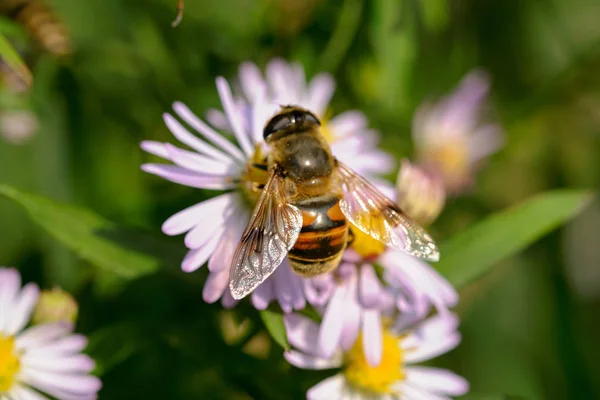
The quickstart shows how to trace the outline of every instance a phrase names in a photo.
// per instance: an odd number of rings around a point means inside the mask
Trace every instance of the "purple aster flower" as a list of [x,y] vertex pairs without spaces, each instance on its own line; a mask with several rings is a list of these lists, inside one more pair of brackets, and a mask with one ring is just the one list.
[[285,315],[285,323],[289,341],[293,348],[284,354],[287,361],[299,368],[320,370],[324,369],[341,368],[340,372],[311,388],[306,395],[309,400],[327,400],[331,399],[346,400],[368,399],[373,400],[398,400],[447,399],[451,396],[462,396],[469,390],[468,381],[448,370],[437,368],[413,365],[436,357],[453,349],[459,344],[461,337],[457,330],[458,318],[452,314],[434,316],[413,327],[401,318],[386,326],[381,332],[382,360],[377,366],[372,366],[359,337],[350,349],[338,348],[331,357],[322,357],[318,347],[318,343],[320,332],[319,327],[314,321],[296,314]]
[[454,92],[449,96],[436,103],[426,103],[417,110],[413,123],[413,137],[415,144],[419,163],[432,174],[438,174],[441,178],[447,191],[451,193],[460,192],[472,182],[475,168],[483,159],[498,150],[503,142],[500,126],[494,124],[490,124],[482,122],[482,111],[490,86],[488,76],[481,71],[474,71],[465,77]]
[[61,400],[81,400],[96,399],[102,384],[98,378],[90,375],[95,366],[94,360],[80,352],[88,345],[85,336],[72,333],[73,325],[69,323],[52,323],[32,326],[25,328],[29,322],[40,293],[39,289],[33,282],[21,287],[21,277],[15,269],[0,268],[0,399],[49,399],[40,392]]
[[[208,263],[209,275],[203,291],[204,301],[213,302],[222,299],[223,306],[232,307],[236,303],[228,288],[229,275],[232,258],[258,197],[256,184],[266,181],[266,173],[251,166],[256,162],[261,162],[269,150],[263,140],[263,126],[278,109],[281,102],[295,102],[302,107],[323,112],[332,94],[333,80],[327,75],[318,76],[308,85],[296,75],[292,80],[303,83],[295,91],[287,85],[278,95],[273,93],[273,82],[280,82],[283,64],[280,60],[270,64],[270,81],[263,80],[258,70],[251,64],[244,64],[241,69],[240,82],[244,94],[234,98],[226,79],[217,77],[217,86],[224,112],[211,111],[208,116],[214,128],[202,121],[183,104],[176,101],[173,106],[176,115],[196,132],[191,132],[171,114],[164,114],[165,123],[177,139],[190,149],[183,149],[168,143],[145,141],[140,144],[145,151],[172,162],[172,164],[143,164],[143,170],[179,184],[202,189],[225,191],[225,193],[194,205],[170,217],[163,225],[163,232],[169,235],[186,233],[185,243],[189,250],[182,263],[182,269],[188,273]],[[366,120],[358,112],[351,112],[344,117],[331,121],[335,133],[328,136],[334,155],[347,163],[352,168],[371,177],[370,172],[387,171],[392,160],[375,148],[377,138],[374,132],[366,130]],[[257,308],[265,308],[271,300],[277,300],[285,312],[305,307],[302,278],[291,272],[289,264],[285,261],[253,294],[252,301]],[[234,134],[236,146],[215,129]],[[298,73],[297,65],[292,70]]]
[[[317,343],[319,354],[326,358],[331,357],[337,348],[348,350],[356,341],[357,337],[362,334],[365,356],[370,365],[375,366],[380,363],[382,355],[381,333],[383,320],[395,317],[399,313],[411,316],[416,319],[424,318],[433,306],[443,315],[448,315],[448,308],[456,305],[459,297],[453,287],[431,267],[426,263],[397,250],[387,249],[380,243],[362,233],[355,233],[355,238],[351,249],[346,250],[341,264],[335,271],[318,277],[303,279],[304,293],[307,301],[323,315]],[[381,268],[383,279],[379,278],[376,271]]]

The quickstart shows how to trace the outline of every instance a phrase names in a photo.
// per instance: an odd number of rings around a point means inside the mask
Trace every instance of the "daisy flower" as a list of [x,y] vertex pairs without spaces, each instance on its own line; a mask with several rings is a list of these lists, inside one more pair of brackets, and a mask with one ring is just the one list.
[[21,278],[16,269],[0,268],[0,400],[33,400],[48,399],[43,393],[61,400],[79,400],[96,399],[101,386],[100,379],[89,374],[95,366],[93,360],[80,352],[87,344],[87,340],[84,336],[72,333],[72,323],[58,323],[35,325],[25,329],[39,296],[39,289],[33,282],[21,287]]
[[[397,250],[387,248],[381,243],[357,230],[353,230],[354,239],[351,246],[344,254],[342,263],[335,271],[318,277],[303,280],[304,291],[307,301],[323,315],[316,344],[320,356],[330,358],[338,348],[348,351],[355,343],[358,337],[362,337],[366,361],[372,366],[378,365],[382,358],[382,341],[383,319],[392,318],[399,313],[419,319],[425,316],[433,306],[443,315],[449,314],[448,308],[455,306],[458,300],[458,295],[452,286],[436,271],[425,262]],[[378,271],[382,271],[383,279],[378,278]]]
[[293,348],[284,354],[287,361],[299,368],[317,370],[339,368],[340,372],[308,390],[307,400],[357,400],[361,399],[378,400],[442,400],[463,395],[468,391],[469,385],[465,379],[448,370],[437,368],[414,365],[432,359],[453,349],[459,344],[461,338],[457,330],[458,318],[452,314],[434,316],[411,328],[401,317],[382,331],[382,361],[373,368],[369,363],[359,337],[349,351],[339,348],[331,358],[320,357],[316,344],[318,340],[319,328],[315,322],[305,317],[293,313],[284,317],[288,338]]
[[426,103],[417,110],[413,123],[413,137],[419,163],[431,174],[439,176],[448,192],[454,194],[461,192],[473,181],[473,175],[477,165],[485,158],[499,149],[503,142],[499,126],[495,124],[483,123],[482,118],[482,110],[489,91],[490,84],[486,74],[481,71],[474,71],[465,77],[454,92],[436,103]]
[[[224,112],[213,111],[209,119],[213,126],[202,121],[184,104],[177,102],[173,105],[174,112],[187,126],[167,112],[162,116],[173,136],[190,149],[180,148],[169,143],[145,141],[140,145],[145,151],[167,160],[173,164],[144,164],[141,169],[176,183],[196,188],[226,192],[177,213],[164,222],[162,229],[168,236],[186,233],[185,243],[189,250],[182,263],[182,270],[191,272],[208,262],[209,276],[203,291],[204,300],[212,303],[222,298],[223,306],[230,307],[236,303],[228,289],[230,265],[237,245],[260,193],[256,186],[266,181],[267,173],[254,167],[254,163],[263,161],[268,151],[263,139],[263,128],[270,117],[278,110],[281,103],[294,102],[303,107],[323,113],[333,92],[333,79],[327,75],[319,75],[308,86],[294,74],[295,87],[291,81],[278,93],[274,93],[274,82],[280,82],[283,62],[277,61],[269,64],[271,84],[264,80],[253,64],[245,64],[241,67],[240,80],[244,95],[234,96],[226,80],[220,76],[216,82]],[[366,129],[366,118],[357,112],[350,113],[331,120],[328,126],[332,127],[329,137],[334,154],[360,173],[366,174],[387,171],[392,163],[391,158],[375,149],[376,134]],[[283,310],[287,312],[305,307],[301,278],[291,272],[289,265],[285,262],[264,284],[259,295],[253,295],[253,302],[258,308],[265,307],[273,299],[277,299]],[[217,130],[234,134],[237,144],[231,142]],[[293,70],[295,74],[301,74],[296,64]]]

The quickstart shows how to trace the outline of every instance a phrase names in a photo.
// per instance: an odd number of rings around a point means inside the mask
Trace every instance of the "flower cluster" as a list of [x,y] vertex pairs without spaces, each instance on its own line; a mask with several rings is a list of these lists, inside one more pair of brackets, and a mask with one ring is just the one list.
[[[327,107],[334,91],[334,80],[329,74],[319,74],[307,83],[302,66],[277,59],[269,63],[264,74],[252,63],[241,65],[235,91],[221,76],[215,81],[224,111],[208,110],[205,123],[181,102],[173,105],[174,115],[164,114],[164,121],[173,134],[187,148],[146,140],[141,145],[145,151],[170,162],[165,164],[152,163],[141,166],[144,171],[190,187],[224,192],[179,212],[164,222],[162,229],[168,235],[185,234],[185,244],[189,250],[182,263],[182,269],[189,273],[206,264],[210,273],[202,291],[204,300],[211,303],[220,300],[226,308],[237,304],[228,287],[232,261],[268,173],[256,165],[264,162],[270,150],[263,139],[263,127],[282,105],[298,105],[314,113],[321,121],[321,131],[335,157],[366,178],[417,221],[428,225],[441,211],[447,194],[455,194],[470,180],[474,164],[499,146],[496,127],[479,124],[481,102],[487,90],[487,82],[481,72],[467,77],[455,94],[435,105],[428,105],[417,112],[414,134],[419,163],[402,162],[395,190],[379,176],[392,172],[395,163],[391,156],[377,148],[379,137],[377,132],[369,127],[365,116],[360,111],[347,111],[332,117]],[[337,269],[314,277],[303,277],[295,273],[287,259],[251,293],[251,302],[258,309],[264,309],[275,301],[285,314],[285,323],[289,339],[294,348],[284,355],[290,363],[300,368],[321,369],[340,368],[341,372],[308,391],[308,399],[404,399],[443,398],[465,394],[469,386],[464,379],[448,371],[412,365],[454,349],[460,341],[457,318],[449,309],[459,301],[455,289],[430,264],[395,249],[387,248],[379,241],[351,226],[352,237]],[[317,311],[319,323],[297,314],[307,306]]]
[[43,393],[61,400],[88,400],[96,398],[102,384],[98,378],[90,375],[95,366],[94,360],[80,352],[88,345],[85,336],[73,333],[73,324],[67,321],[37,324],[27,327],[40,297],[40,290],[33,282],[21,287],[21,277],[15,269],[7,268],[0,268],[0,399],[27,399],[36,400],[48,398]]

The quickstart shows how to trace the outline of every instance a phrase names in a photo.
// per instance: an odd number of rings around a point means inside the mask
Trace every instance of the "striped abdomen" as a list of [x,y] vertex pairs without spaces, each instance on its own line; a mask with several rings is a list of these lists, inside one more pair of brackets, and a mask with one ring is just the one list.
[[348,222],[339,207],[340,197],[332,194],[326,194],[300,200],[292,203],[302,212],[303,226],[294,247],[290,250],[288,255],[293,270],[300,275],[310,277],[331,271],[339,264],[342,253],[345,248],[348,234]]

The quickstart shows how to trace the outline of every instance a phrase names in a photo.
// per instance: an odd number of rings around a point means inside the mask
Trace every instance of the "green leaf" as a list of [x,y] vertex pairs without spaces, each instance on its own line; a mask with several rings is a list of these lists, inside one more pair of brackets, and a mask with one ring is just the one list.
[[285,350],[289,350],[291,347],[288,341],[285,329],[283,318],[283,314],[276,312],[268,310],[260,310],[260,315],[269,333],[276,342]]
[[164,242],[148,234],[132,229],[121,227],[88,210],[71,205],[59,203],[47,198],[22,192],[10,186],[0,184],[0,195],[7,197],[25,208],[32,220],[43,228],[57,240],[72,250],[82,258],[99,267],[117,274],[125,278],[135,278],[154,272],[162,265],[178,265],[182,256],[180,249],[176,246]]
[[96,331],[89,336],[86,352],[93,358],[96,364],[94,374],[100,376],[107,372],[116,365],[121,363],[140,350],[147,345],[143,335],[138,335],[135,324],[129,323],[121,323],[108,326]]
[[31,86],[32,80],[31,73],[26,65],[18,53],[8,40],[4,35],[0,33],[0,56],[9,66],[13,70],[24,80],[28,87]]
[[478,278],[502,260],[517,253],[529,245],[574,217],[585,206],[590,202],[592,195],[587,191],[561,190],[544,193],[534,197],[516,206],[493,215],[451,238],[440,246],[441,260],[435,266],[451,283],[458,287],[466,285]]

